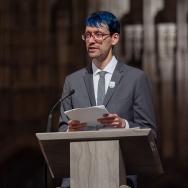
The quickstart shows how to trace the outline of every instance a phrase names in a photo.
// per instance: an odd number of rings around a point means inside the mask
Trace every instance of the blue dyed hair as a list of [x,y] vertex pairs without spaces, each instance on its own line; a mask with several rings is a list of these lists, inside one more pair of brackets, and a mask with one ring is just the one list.
[[104,24],[107,25],[111,35],[115,33],[119,33],[120,35],[120,23],[116,17],[116,15],[115,17],[112,13],[105,11],[97,11],[99,12],[92,13],[86,20],[85,24],[86,26],[95,27],[101,27],[103,23]]

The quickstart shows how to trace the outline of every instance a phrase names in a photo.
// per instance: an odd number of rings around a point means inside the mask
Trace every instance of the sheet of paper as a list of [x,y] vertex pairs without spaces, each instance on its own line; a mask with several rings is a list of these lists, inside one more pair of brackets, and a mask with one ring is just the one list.
[[65,113],[68,117],[69,119],[74,120],[79,120],[81,122],[86,122],[88,126],[95,126],[100,124],[97,121],[97,119],[102,117],[104,114],[108,114],[109,113],[105,107],[106,106],[102,105],[100,106],[95,106],[84,108],[77,108],[67,111],[65,111]]

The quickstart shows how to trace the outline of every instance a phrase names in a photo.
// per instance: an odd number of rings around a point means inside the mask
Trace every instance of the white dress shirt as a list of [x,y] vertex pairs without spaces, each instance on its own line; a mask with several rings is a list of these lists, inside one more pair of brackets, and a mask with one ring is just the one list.
[[[117,64],[117,60],[115,56],[113,56],[111,60],[106,66],[103,70],[97,68],[95,64],[92,62],[93,78],[94,91],[95,97],[95,101],[97,101],[97,97],[98,85],[99,77],[100,77],[98,73],[98,72],[103,71],[108,72],[105,75],[105,94],[107,91],[109,86],[110,87],[114,87],[115,85],[115,83],[113,82],[111,82],[112,75],[114,71]],[[129,128],[129,125],[127,120],[125,120],[126,126],[126,128]]]
[[98,73],[101,71],[105,71],[106,72],[105,77],[105,93],[106,93],[111,80],[112,75],[117,64],[117,58],[116,60],[115,56],[113,56],[112,59],[103,70],[97,68],[95,64],[93,63],[92,62],[93,76],[93,81],[94,87],[95,99],[97,102],[97,97],[98,85],[99,77],[100,77]]

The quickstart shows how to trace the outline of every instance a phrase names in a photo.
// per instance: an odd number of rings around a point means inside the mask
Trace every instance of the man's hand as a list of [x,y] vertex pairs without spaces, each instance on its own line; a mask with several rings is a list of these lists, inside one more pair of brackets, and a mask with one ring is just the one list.
[[126,126],[125,120],[121,118],[116,114],[104,114],[103,117],[98,119],[98,123],[99,122],[105,126],[106,127],[122,128],[125,128]]
[[83,131],[86,126],[86,123],[80,123],[80,121],[76,120],[70,120],[68,123],[68,128],[69,126],[68,131]]

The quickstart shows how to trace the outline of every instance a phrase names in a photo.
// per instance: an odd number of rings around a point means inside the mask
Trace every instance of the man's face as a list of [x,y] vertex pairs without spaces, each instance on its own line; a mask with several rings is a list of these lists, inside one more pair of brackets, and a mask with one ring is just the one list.
[[[111,36],[108,27],[105,25],[100,26],[102,27],[94,27],[86,26],[85,33],[85,37],[86,47],[89,57],[92,59],[104,60],[109,54],[110,53],[112,53],[112,47],[118,42],[119,38],[119,34],[116,33]],[[115,38],[113,37],[116,36]],[[117,38],[118,35],[118,40]]]

